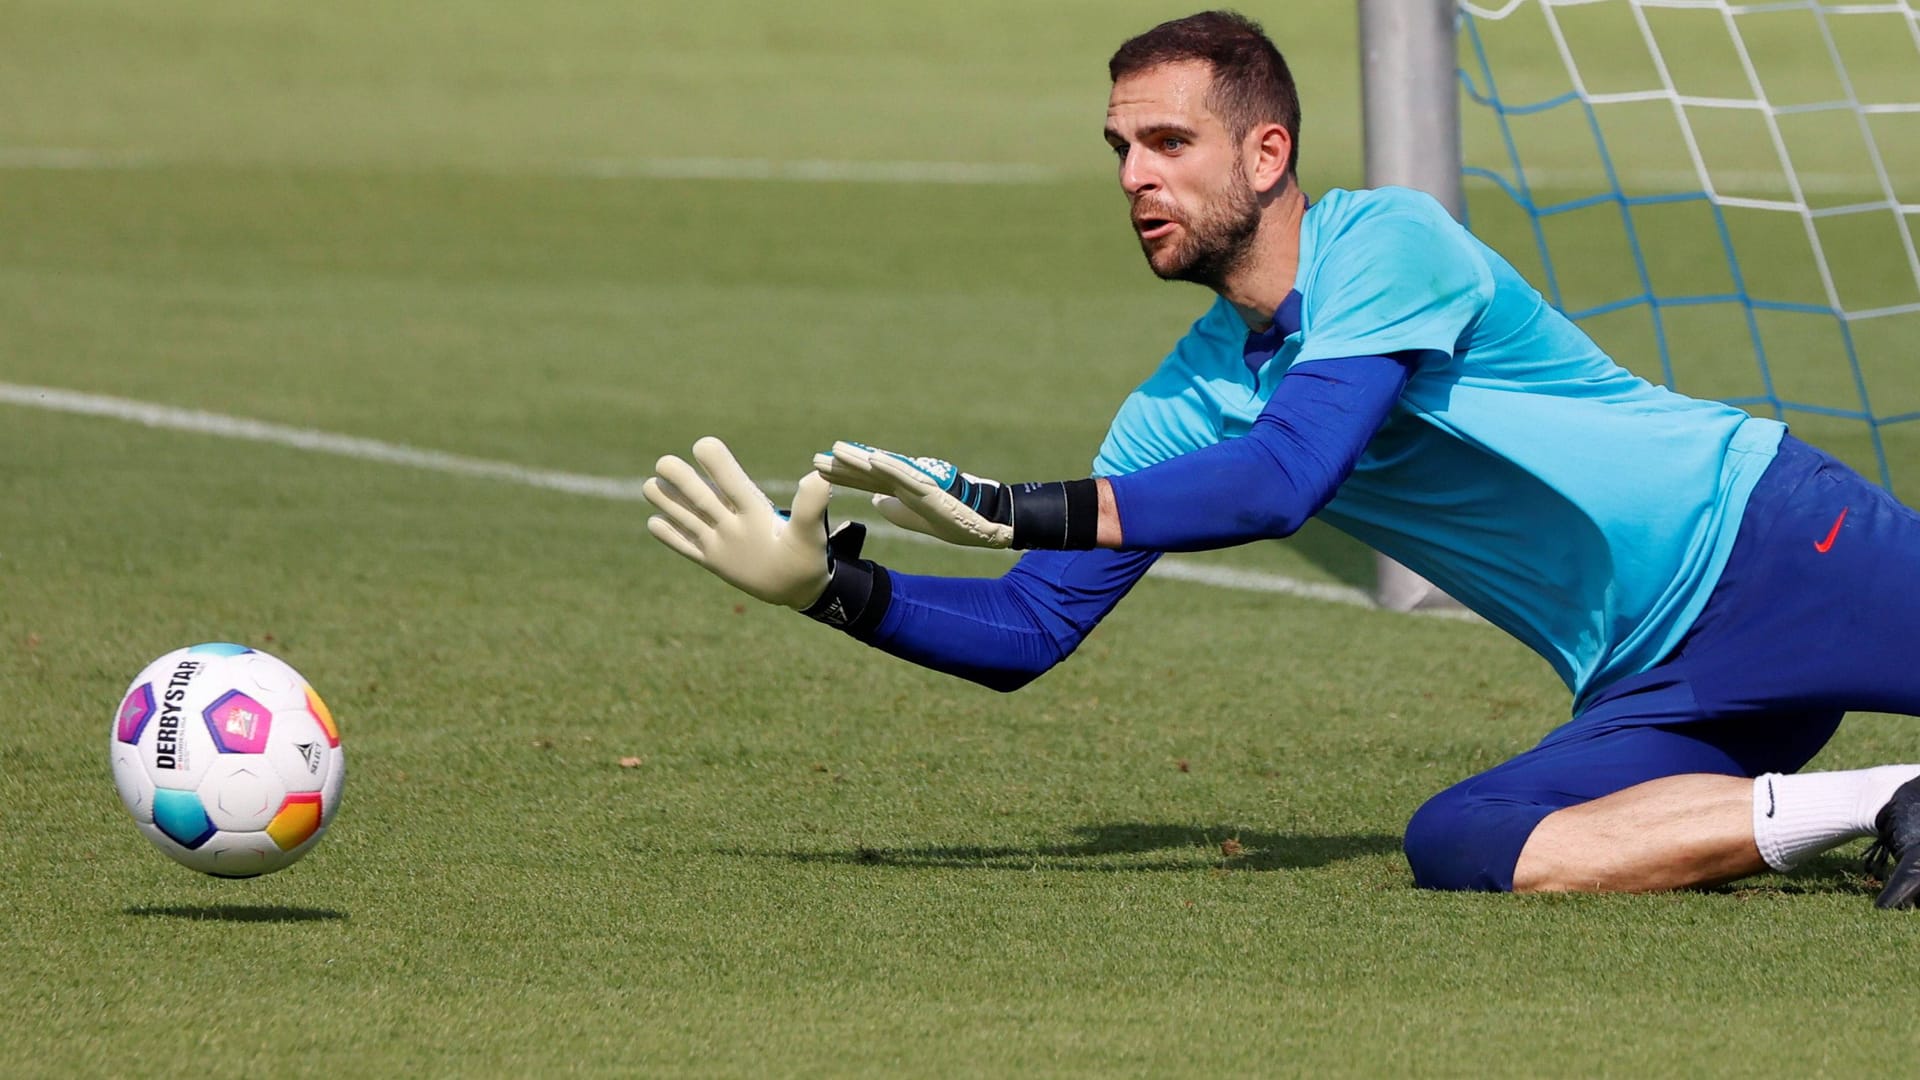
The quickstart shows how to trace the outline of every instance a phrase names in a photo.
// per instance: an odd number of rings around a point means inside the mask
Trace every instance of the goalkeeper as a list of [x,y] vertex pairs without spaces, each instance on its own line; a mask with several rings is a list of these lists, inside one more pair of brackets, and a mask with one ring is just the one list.
[[[1138,239],[1156,275],[1208,285],[1219,298],[1119,410],[1086,480],[1003,486],[940,462],[838,442],[801,484],[790,519],[779,517],[717,439],[701,440],[693,464],[664,457],[648,487],[654,536],[754,596],[795,607],[895,656],[1002,690],[1015,690],[1065,658],[1164,551],[1208,549],[1288,535],[1314,514],[1420,573],[1543,656],[1573,692],[1572,717],[1529,752],[1435,795],[1410,820],[1404,849],[1420,886],[1488,890],[1659,890],[1715,883],[1792,865],[1855,836],[1876,836],[1872,857],[1891,867],[1880,905],[1906,908],[1920,895],[1920,764],[1798,775],[1850,710],[1920,713],[1920,671],[1907,652],[1920,635],[1920,517],[1774,421],[1661,390],[1619,367],[1431,199],[1406,190],[1328,191],[1310,203],[1295,179],[1300,106],[1284,61],[1255,23],[1212,11],[1161,25],[1123,45],[1113,58],[1106,130]],[[1002,578],[956,579],[898,574],[859,557],[858,527],[825,534],[828,481],[870,489],[887,518],[958,543],[1030,549]]]

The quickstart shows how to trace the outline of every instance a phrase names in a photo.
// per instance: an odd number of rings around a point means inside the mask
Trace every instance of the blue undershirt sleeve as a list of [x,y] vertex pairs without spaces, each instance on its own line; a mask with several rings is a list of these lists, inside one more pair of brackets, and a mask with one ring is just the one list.
[[955,578],[891,573],[891,604],[877,628],[864,638],[867,643],[908,661],[1003,691],[1017,690],[1065,658],[1147,571],[1158,556],[1158,552],[1086,551],[1031,551],[1001,578]]
[[1247,434],[1155,464],[1136,472],[1109,478],[1122,529],[1124,550],[1186,551],[1205,550],[1290,535],[1331,500],[1399,399],[1421,353],[1397,353],[1391,356],[1364,356],[1301,362],[1288,371]]
[[889,572],[892,594],[886,614],[864,641],[902,659],[1001,691],[1015,691],[1066,658],[1166,550],[1204,550],[1292,532],[1332,497],[1398,399],[1418,354],[1309,361],[1290,369],[1247,435],[1170,459],[1131,474],[1111,478],[1125,536],[1126,550],[1031,551],[1000,578],[953,578]]

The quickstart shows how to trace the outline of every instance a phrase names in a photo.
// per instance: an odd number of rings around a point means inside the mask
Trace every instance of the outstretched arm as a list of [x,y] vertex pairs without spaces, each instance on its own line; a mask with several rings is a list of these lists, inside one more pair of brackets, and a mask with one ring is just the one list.
[[1111,525],[1104,511],[1101,520],[1112,546],[1170,551],[1203,550],[1291,535],[1333,498],[1404,391],[1413,359],[1373,356],[1303,363],[1282,378],[1272,398],[1246,434],[1110,480]]
[[1156,553],[1084,552],[1034,552],[997,579],[947,578],[897,574],[859,556],[865,528],[849,524],[829,535],[824,524],[828,486],[817,474],[803,480],[790,517],[777,512],[718,439],[698,441],[693,452],[700,469],[674,456],[662,457],[643,492],[661,513],[649,521],[649,531],[667,546],[757,599],[790,607],[903,659],[1007,692],[1021,687],[1065,658],[1156,560]]
[[1418,353],[1306,362],[1288,372],[1246,436],[1195,450],[1123,476],[1058,483],[1005,484],[964,473],[944,461],[906,456],[846,442],[816,459],[816,469],[831,480],[877,492],[876,505],[891,521],[962,545],[1076,550],[1092,547],[1164,551],[1203,550],[1289,535],[1331,499],[1399,399]]
[[1158,552],[1031,552],[1000,578],[950,578],[889,573],[892,589],[889,610],[873,632],[854,636],[897,657],[1001,691],[1017,690],[1066,658],[1157,560]]

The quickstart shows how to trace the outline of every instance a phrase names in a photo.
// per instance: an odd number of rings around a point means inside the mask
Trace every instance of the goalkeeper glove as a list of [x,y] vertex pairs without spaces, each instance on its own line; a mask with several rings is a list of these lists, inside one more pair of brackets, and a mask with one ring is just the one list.
[[825,513],[832,485],[816,473],[801,479],[790,514],[779,512],[748,476],[722,441],[708,436],[694,443],[693,455],[700,469],[673,455],[662,457],[641,492],[660,513],[648,519],[648,531],[659,541],[739,589],[764,602],[792,607],[819,621],[858,633],[877,625],[890,599],[890,585],[884,569],[859,557],[866,527],[851,522],[828,535]]
[[816,473],[834,482],[874,493],[874,506],[892,523],[959,545],[995,548],[1086,550],[1096,546],[1099,509],[1096,480],[1009,485],[969,474],[940,459],[909,456],[843,440],[813,459]]

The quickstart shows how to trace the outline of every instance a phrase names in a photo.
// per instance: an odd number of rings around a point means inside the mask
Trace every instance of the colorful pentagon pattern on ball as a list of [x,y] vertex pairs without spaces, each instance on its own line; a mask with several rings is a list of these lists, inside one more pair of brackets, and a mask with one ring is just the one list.
[[330,710],[309,685],[304,691],[309,711],[319,722],[324,731],[330,747],[338,747],[340,743],[339,732]]
[[238,644],[222,642],[201,643],[186,650],[190,654],[202,654],[218,656],[233,656],[253,652],[251,648]]
[[265,750],[272,719],[270,711],[255,699],[240,691],[229,691],[206,708],[203,714],[209,730],[220,752],[258,754]]
[[161,832],[185,848],[194,849],[205,843],[217,831],[195,792],[161,788],[154,792],[154,823]]
[[316,792],[291,794],[264,830],[281,850],[291,850],[313,836],[320,827],[322,815],[321,793]]
[[137,744],[147,722],[155,712],[155,702],[151,684],[144,684],[128,694],[118,711],[116,726],[117,737],[122,743]]

